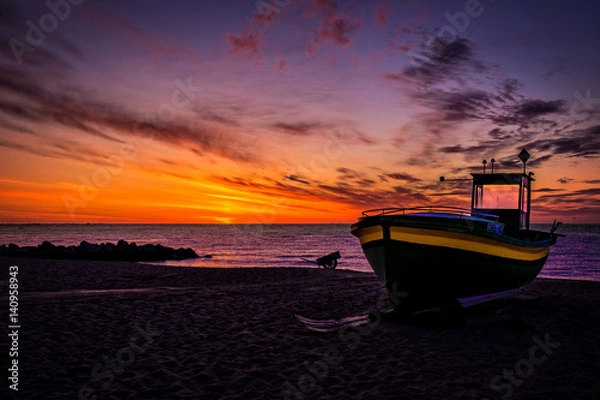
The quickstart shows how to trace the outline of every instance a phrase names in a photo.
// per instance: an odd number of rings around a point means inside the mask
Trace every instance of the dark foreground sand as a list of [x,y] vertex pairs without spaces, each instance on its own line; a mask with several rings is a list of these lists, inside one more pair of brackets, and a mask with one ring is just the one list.
[[[410,325],[376,321],[369,325],[326,334],[311,333],[294,318],[294,312],[313,318],[341,318],[374,310],[383,292],[374,275],[335,270],[311,269],[194,269],[119,263],[1,258],[3,292],[7,294],[8,266],[19,266],[19,392],[8,391],[9,338],[2,334],[2,391],[20,399],[412,399],[598,399],[600,391],[600,283],[539,279],[519,291],[515,298],[497,305],[506,312],[493,316],[488,309],[468,317],[466,326],[450,327],[429,319]],[[8,326],[7,306],[1,307],[3,326]]]

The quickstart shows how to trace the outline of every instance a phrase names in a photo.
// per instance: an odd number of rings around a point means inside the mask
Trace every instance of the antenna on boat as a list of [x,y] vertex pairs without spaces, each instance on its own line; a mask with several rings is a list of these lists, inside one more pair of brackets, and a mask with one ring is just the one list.
[[523,163],[523,174],[526,174],[526,164],[528,160],[530,157],[530,155],[524,147],[519,154],[518,156],[519,158]]

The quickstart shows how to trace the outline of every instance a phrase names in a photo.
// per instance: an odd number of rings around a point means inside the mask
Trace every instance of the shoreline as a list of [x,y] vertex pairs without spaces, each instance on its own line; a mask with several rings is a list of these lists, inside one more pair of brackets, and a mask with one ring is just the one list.
[[[21,266],[21,274],[24,268],[28,274],[33,266],[36,270],[33,277],[22,282],[21,289],[30,292],[45,292],[70,289],[81,290],[145,288],[150,287],[178,287],[180,282],[194,276],[202,275],[202,271],[272,271],[287,270],[292,271],[296,274],[311,274],[323,268],[317,268],[311,264],[304,267],[200,267],[168,265],[157,262],[110,261],[94,260],[74,260],[42,259],[0,256],[0,262],[4,265],[14,265]],[[372,280],[374,285],[383,286],[372,271],[363,271],[352,269],[346,269],[342,267],[330,271],[339,274],[358,274],[365,279]],[[600,281],[576,277],[538,277],[534,281],[541,281],[589,282],[600,284]],[[94,280],[87,279],[85,274],[81,275],[82,269],[94,270],[96,275]],[[101,288],[96,287],[101,282],[105,286]],[[526,284],[520,291],[524,290],[530,284]],[[58,265],[62,267],[57,270],[53,270]],[[134,283],[139,286],[128,286]]]
[[[12,265],[19,266],[19,398],[178,399],[435,399],[564,398],[595,399],[597,392],[596,366],[600,353],[600,282],[539,278],[519,290],[498,309],[498,315],[473,316],[471,323],[458,328],[426,323],[408,325],[377,320],[368,325],[325,334],[310,332],[295,319],[294,314],[320,319],[337,319],[376,310],[383,291],[374,273],[308,268],[216,268],[176,267],[126,262],[78,261],[0,258],[4,272]],[[112,290],[102,294],[76,291]]]

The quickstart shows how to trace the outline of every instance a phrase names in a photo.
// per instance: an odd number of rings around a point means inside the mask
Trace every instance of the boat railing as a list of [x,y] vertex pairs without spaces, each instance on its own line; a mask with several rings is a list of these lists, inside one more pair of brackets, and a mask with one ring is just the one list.
[[382,208],[366,210],[362,212],[362,217],[367,217],[397,215],[408,215],[421,213],[436,214],[450,214],[454,216],[465,217],[476,217],[494,220],[498,220],[499,216],[476,210],[456,207],[438,206],[422,206],[420,207],[398,208]]

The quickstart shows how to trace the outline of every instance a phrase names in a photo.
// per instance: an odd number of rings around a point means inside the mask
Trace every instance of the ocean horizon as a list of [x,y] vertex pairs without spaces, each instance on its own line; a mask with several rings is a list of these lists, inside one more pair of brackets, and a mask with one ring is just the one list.
[[[350,224],[140,224],[117,224],[97,223],[75,224],[33,224],[0,224],[0,244],[16,244],[20,246],[35,246],[47,241],[55,245],[76,245],[84,241],[92,243],[115,243],[120,240],[142,244],[159,244],[176,248],[192,248],[201,258],[176,261],[163,261],[152,263],[179,267],[238,268],[298,267],[316,268],[315,264],[309,261],[338,250],[342,256],[336,268],[341,269],[373,273],[356,238],[350,234]],[[563,235],[551,249],[547,262],[539,276],[547,278],[570,279],[600,281],[600,224],[562,224],[557,232]],[[531,228],[549,232],[551,224],[534,224]]]

